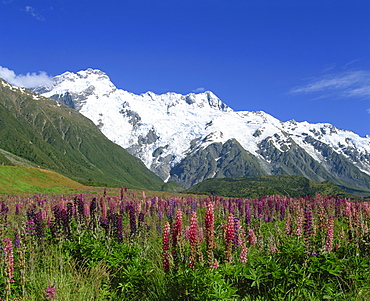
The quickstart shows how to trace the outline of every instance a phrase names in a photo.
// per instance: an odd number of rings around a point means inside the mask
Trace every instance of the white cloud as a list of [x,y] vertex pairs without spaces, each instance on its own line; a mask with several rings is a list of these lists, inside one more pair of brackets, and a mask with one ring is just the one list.
[[25,75],[16,75],[14,71],[4,67],[0,66],[0,78],[2,78],[7,81],[13,85],[18,86],[29,88],[31,88],[39,86],[47,86],[52,85],[53,81],[52,77],[48,76],[46,72],[42,71],[38,73],[28,73]]
[[310,81],[307,85],[293,88],[290,92],[290,94],[299,94],[320,93],[320,98],[327,97],[349,97],[370,98],[370,71],[359,70],[355,71],[350,71],[338,73],[333,73],[322,77],[316,78]]
[[191,91],[195,93],[200,93],[205,91],[205,88],[204,87],[200,87],[194,90]]
[[40,14],[36,11],[36,9],[30,6],[26,6],[24,9],[24,11],[30,14],[32,14],[30,15],[40,21],[45,21],[45,18]]

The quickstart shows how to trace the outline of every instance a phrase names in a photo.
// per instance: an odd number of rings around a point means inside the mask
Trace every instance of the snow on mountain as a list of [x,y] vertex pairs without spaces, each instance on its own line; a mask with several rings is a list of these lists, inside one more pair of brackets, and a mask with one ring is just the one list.
[[53,87],[41,87],[35,90],[42,95],[68,104],[93,121],[109,139],[125,148],[144,162],[147,167],[154,171],[165,180],[169,179],[171,169],[188,155],[215,143],[224,143],[232,138],[238,141],[243,148],[261,161],[269,162],[261,148],[262,143],[268,141],[280,152],[287,152],[295,144],[302,148],[318,163],[326,165],[328,149],[346,158],[360,170],[370,176],[370,136],[361,137],[353,132],[339,129],[330,124],[325,123],[311,124],[307,122],[281,121],[264,112],[234,111],[210,91],[197,94],[192,93],[185,95],[170,92],[160,95],[149,92],[138,95],[116,88],[105,73],[99,70],[89,69],[75,73],[67,72],[54,78]]

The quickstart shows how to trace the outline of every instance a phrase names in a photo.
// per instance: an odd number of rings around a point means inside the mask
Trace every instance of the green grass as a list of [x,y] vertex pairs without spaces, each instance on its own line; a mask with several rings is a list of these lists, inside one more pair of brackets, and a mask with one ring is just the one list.
[[79,183],[52,171],[29,167],[0,166],[0,193],[8,194],[29,193],[72,193],[78,190],[86,190],[87,187]]

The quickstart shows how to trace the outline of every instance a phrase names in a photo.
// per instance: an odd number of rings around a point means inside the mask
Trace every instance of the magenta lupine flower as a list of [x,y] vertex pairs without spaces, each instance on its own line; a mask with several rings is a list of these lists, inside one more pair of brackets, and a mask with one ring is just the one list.
[[46,297],[47,299],[51,299],[56,298],[56,288],[52,286],[50,286],[45,289]]
[[166,222],[163,231],[163,262],[164,272],[167,273],[170,271],[169,258],[169,242],[170,230],[170,226],[169,222]]
[[331,217],[328,222],[327,229],[326,247],[326,251],[329,252],[331,252],[333,250],[333,246],[334,230],[334,219],[335,218]]
[[188,237],[190,245],[190,254],[191,252],[190,261],[190,268],[193,269],[195,268],[196,256],[197,236],[198,229],[197,216],[196,211],[193,211],[191,214],[189,231],[188,233]]

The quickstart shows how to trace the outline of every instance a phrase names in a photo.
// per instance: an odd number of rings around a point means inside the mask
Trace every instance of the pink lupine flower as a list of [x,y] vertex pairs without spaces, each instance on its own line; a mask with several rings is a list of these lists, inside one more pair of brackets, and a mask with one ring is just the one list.
[[176,217],[172,233],[172,246],[173,246],[172,250],[172,254],[174,259],[175,265],[177,264],[177,246],[179,238],[181,238],[182,234],[182,213],[181,209],[178,209],[176,215]]
[[230,213],[228,217],[228,219],[226,227],[226,256],[225,260],[229,262],[233,261],[232,260],[232,245],[234,234],[234,217],[232,213]]
[[212,265],[211,264],[211,268],[215,269],[219,268],[219,262],[215,259]]
[[246,263],[247,261],[248,250],[244,242],[243,241],[241,248],[239,261],[243,263]]
[[297,217],[297,222],[295,234],[300,237],[303,235],[303,230],[304,218],[304,214],[303,209],[299,206],[298,205],[297,212],[298,216]]
[[270,245],[270,252],[272,253],[276,253],[278,249],[275,243],[273,242],[271,242]]
[[253,229],[249,229],[248,232],[248,240],[251,245],[253,245],[257,243],[257,238],[255,234]]
[[5,294],[8,298],[11,294],[11,283],[14,282],[14,264],[13,251],[12,240],[11,238],[7,238],[2,240],[5,242],[5,246],[3,247],[4,255],[4,265],[5,263],[4,271],[5,285],[6,283],[5,290]]
[[215,242],[214,241],[214,206],[212,202],[207,203],[207,208],[205,217],[206,237],[206,244],[207,260],[209,265],[212,265],[214,257],[213,250]]
[[193,211],[191,215],[189,232],[188,235],[189,240],[190,244],[190,251],[191,255],[190,260],[190,268],[193,269],[195,268],[196,256],[197,236],[198,227],[197,220],[197,216],[196,211]]
[[166,222],[164,227],[163,234],[163,262],[164,270],[167,274],[170,270],[169,259],[169,242],[170,230],[170,226],[169,222]]
[[289,237],[291,234],[290,216],[290,214],[288,214],[287,218],[286,218],[284,231],[286,236]]
[[3,240],[5,242],[5,246],[3,248],[4,254],[5,256],[4,261],[5,259],[6,273],[7,274],[6,276],[10,282],[14,282],[14,262],[13,251],[12,240],[11,238],[7,238]]
[[326,246],[326,250],[327,252],[331,252],[333,249],[333,245],[334,227],[334,219],[332,216],[329,220],[327,227],[327,231]]

